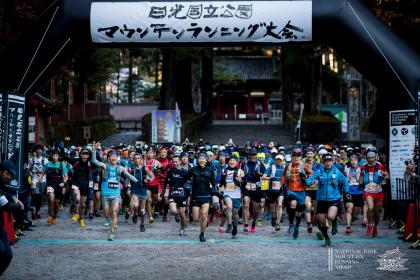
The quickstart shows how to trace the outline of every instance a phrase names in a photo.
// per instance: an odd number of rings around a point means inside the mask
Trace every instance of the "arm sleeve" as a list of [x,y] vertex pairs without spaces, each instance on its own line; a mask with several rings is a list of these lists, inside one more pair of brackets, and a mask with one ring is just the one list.
[[349,191],[349,186],[348,182],[347,177],[340,172],[340,182],[343,184],[345,192],[348,193]]
[[317,180],[319,176],[320,172],[319,170],[315,172],[308,178],[307,177],[306,184],[307,186],[311,186],[315,180]]
[[212,185],[213,189],[216,189],[215,180],[215,173],[213,172],[211,172],[210,179],[210,184]]
[[93,151],[92,154],[92,161],[91,159],[92,164],[97,165],[95,166],[101,167],[101,162],[98,161],[96,157],[96,151]]
[[122,173],[126,174],[124,175],[133,182],[137,183],[138,181],[135,177],[128,172],[128,170],[126,170]]

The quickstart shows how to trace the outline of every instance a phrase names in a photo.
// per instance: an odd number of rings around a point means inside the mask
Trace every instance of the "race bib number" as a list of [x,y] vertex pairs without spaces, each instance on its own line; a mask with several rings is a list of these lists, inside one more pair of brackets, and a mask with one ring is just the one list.
[[380,186],[377,184],[373,183],[369,183],[367,186],[367,192],[376,193],[374,192],[379,192]]
[[54,188],[52,187],[47,187],[47,193],[54,193]]
[[97,191],[99,190],[99,183],[94,183],[94,190]]
[[185,195],[184,189],[180,188],[177,188],[179,189],[175,189],[172,193],[172,196],[174,197],[181,198],[179,197],[184,197]]
[[93,181],[89,181],[89,188],[93,188],[94,186],[94,185]]
[[79,187],[75,185],[72,185],[72,190],[79,190]]
[[230,184],[226,184],[225,189],[228,190],[236,190],[237,186],[235,184],[231,183]]
[[118,182],[108,182],[108,187],[114,189],[118,188],[119,186]]
[[280,190],[281,186],[281,182],[277,181],[273,181],[272,184],[272,189],[278,191]]
[[358,185],[358,183],[356,179],[357,178],[350,178],[349,183],[349,185]]
[[269,188],[269,180],[265,179],[262,179],[261,182],[261,190],[268,190]]
[[255,183],[247,183],[246,188],[247,190],[254,191],[258,188],[257,187]]

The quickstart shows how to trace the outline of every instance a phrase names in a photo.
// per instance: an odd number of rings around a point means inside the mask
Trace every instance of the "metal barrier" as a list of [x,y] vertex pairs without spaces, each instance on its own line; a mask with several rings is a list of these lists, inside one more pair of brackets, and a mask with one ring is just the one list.
[[416,182],[410,181],[408,181],[404,179],[396,179],[396,200],[401,201],[408,201],[413,203],[418,199],[419,199],[420,188],[420,184]]
[[[403,218],[405,222],[409,217],[407,217],[408,208],[410,204],[414,204],[413,223],[409,232],[410,238],[405,239],[415,241],[411,248],[420,248],[420,182],[409,181],[402,179],[396,179],[396,201],[400,207],[396,210],[401,214],[400,218]],[[404,224],[403,228],[409,225]],[[407,230],[404,231],[407,232]]]

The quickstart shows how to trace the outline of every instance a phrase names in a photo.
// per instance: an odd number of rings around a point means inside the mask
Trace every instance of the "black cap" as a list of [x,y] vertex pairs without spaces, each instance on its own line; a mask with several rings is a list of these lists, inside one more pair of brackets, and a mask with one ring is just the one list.
[[89,155],[92,153],[87,149],[85,148],[81,150],[80,154],[85,154]]
[[257,150],[254,148],[249,151],[249,155],[256,155],[257,154]]
[[328,160],[333,160],[333,155],[330,153],[326,153],[322,155],[322,159],[323,161]]

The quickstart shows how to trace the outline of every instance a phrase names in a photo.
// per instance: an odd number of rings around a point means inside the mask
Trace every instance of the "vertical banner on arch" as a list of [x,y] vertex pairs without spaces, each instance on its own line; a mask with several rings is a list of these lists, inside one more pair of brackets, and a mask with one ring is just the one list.
[[305,1],[183,1],[119,2],[93,2],[91,6],[90,18],[91,38],[93,43],[177,43],[214,42],[218,43],[233,42],[278,43],[293,41],[312,41],[312,1]]
[[1,160],[12,160],[15,164],[17,168],[17,175],[15,179],[17,180],[20,186],[24,161],[24,157],[23,153],[24,147],[25,121],[25,97],[23,94],[14,92],[2,92],[1,121]]
[[396,179],[404,179],[404,174],[406,166],[405,161],[413,159],[416,135],[416,128],[417,116],[416,110],[412,109],[413,110],[408,110],[390,111],[390,125],[389,158],[389,168],[391,184],[391,191],[392,199],[396,199]]

